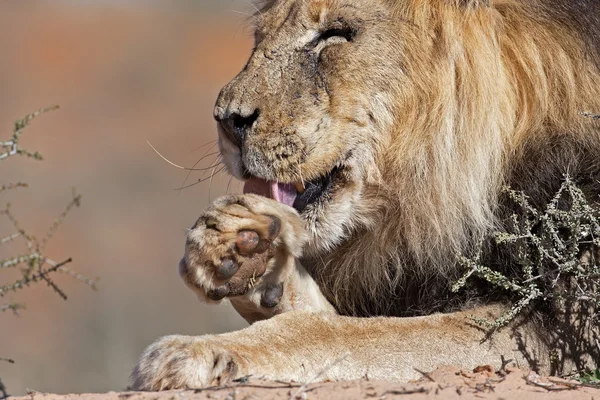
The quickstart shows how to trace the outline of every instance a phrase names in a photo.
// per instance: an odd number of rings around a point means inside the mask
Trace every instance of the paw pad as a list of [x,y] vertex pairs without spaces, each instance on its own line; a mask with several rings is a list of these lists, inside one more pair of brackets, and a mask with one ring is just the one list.
[[238,233],[236,239],[236,247],[238,251],[241,255],[249,255],[253,253],[258,248],[260,241],[259,233],[252,231],[245,230]]
[[216,268],[216,275],[218,279],[223,280],[228,280],[234,276],[238,272],[239,268],[239,264],[233,260],[228,258],[222,260],[222,264]]
[[199,218],[188,238],[185,258],[180,265],[180,273],[188,285],[201,295],[213,301],[219,301],[225,298],[241,297],[251,292],[259,291],[261,295],[252,297],[252,301],[260,302],[260,307],[273,308],[280,304],[284,293],[284,285],[280,282],[270,282],[282,279],[276,270],[272,276],[264,277],[276,263],[274,257],[277,253],[278,249],[282,250],[283,238],[279,238],[286,223],[280,216],[254,211],[246,201],[257,203],[262,208],[261,202],[267,200],[250,197],[242,201],[237,196],[217,201],[215,205]]

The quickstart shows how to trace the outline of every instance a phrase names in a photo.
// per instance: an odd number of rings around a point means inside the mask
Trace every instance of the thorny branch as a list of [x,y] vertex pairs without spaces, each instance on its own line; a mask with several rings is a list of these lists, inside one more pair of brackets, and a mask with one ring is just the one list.
[[600,319],[600,266],[597,259],[600,247],[600,209],[595,205],[589,204],[584,194],[567,175],[558,192],[544,210],[538,210],[533,207],[524,193],[505,188],[504,192],[521,211],[511,216],[511,229],[506,232],[495,232],[491,239],[496,245],[507,248],[515,257],[516,263],[520,268],[516,276],[506,276],[480,263],[481,250],[474,258],[460,257],[458,262],[465,267],[465,274],[453,285],[453,291],[457,292],[467,285],[471,277],[476,277],[511,294],[513,299],[512,307],[505,314],[493,321],[478,319],[474,322],[488,328],[499,328],[509,323],[522,313],[530,309],[534,302],[576,302],[587,305],[592,312],[592,318]]
[[[0,247],[22,241],[27,250],[22,253],[0,260],[0,270],[20,268],[21,277],[10,283],[0,283],[0,297],[4,297],[7,293],[20,291],[33,283],[43,281],[57,293],[62,299],[67,299],[67,295],[56,284],[51,278],[54,273],[59,272],[65,273],[95,289],[96,281],[88,278],[70,269],[66,265],[71,262],[70,258],[62,262],[58,263],[46,256],[43,252],[48,242],[54,235],[61,224],[74,207],[79,207],[82,196],[74,192],[70,201],[63,212],[57,217],[41,240],[39,240],[22,227],[10,204],[6,205],[5,209],[0,210],[0,217],[4,217],[15,232],[0,238]],[[24,130],[34,118],[44,113],[58,109],[58,105],[42,109],[29,115],[15,123],[12,135],[8,141],[0,142],[0,162],[6,160],[10,157],[19,155],[39,160],[43,159],[38,152],[31,152],[21,147],[20,140]],[[25,307],[21,304],[12,301],[6,304],[0,304],[0,311],[11,311],[15,314]],[[26,183],[19,182],[3,184],[0,188],[0,193],[10,190],[27,187]]]
[[[51,275],[57,272],[65,273],[85,283],[94,289],[97,281],[86,278],[65,266],[72,261],[70,258],[62,262],[58,263],[44,255],[43,251],[48,241],[52,238],[63,221],[73,208],[79,206],[81,201],[81,195],[74,193],[72,199],[64,210],[56,219],[47,231],[42,240],[38,241],[35,237],[22,227],[10,204],[0,211],[0,217],[9,223],[12,228],[13,233],[0,237],[0,247],[12,246],[16,242],[22,242],[27,250],[0,260],[0,271],[12,270],[20,268],[21,277],[10,283],[5,283],[0,280],[0,297],[4,297],[9,292],[16,292],[23,289],[36,282],[44,281],[50,287],[62,298],[66,300],[67,296],[61,288],[51,279]],[[42,157],[39,152],[31,152],[21,147],[20,140],[24,130],[34,118],[45,112],[56,110],[59,106],[53,106],[35,112],[16,122],[11,136],[8,141],[0,142],[0,162],[4,161],[13,156],[23,156],[41,161]],[[0,304],[0,312],[10,311],[17,316],[20,310],[26,307],[22,304],[11,301],[5,304]],[[29,187],[25,182],[0,184],[0,193],[16,189]],[[0,400],[7,397],[6,389],[0,379]],[[12,359],[0,358],[0,362],[15,363]]]
[[20,138],[24,130],[30,123],[33,119],[42,114],[47,112],[56,110],[60,107],[56,105],[47,108],[41,109],[15,122],[13,133],[9,141],[0,142],[0,147],[4,148],[4,152],[0,154],[0,162],[11,156],[18,155],[22,155],[36,159],[41,161],[42,157],[38,152],[32,153],[22,148],[19,144]]

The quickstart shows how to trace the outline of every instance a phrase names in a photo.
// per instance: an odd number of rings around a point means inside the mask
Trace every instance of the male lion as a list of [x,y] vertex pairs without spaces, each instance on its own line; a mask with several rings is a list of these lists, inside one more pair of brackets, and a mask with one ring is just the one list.
[[[214,303],[226,298],[252,326],[237,332],[199,337],[169,336],[158,340],[144,352],[132,375],[133,387],[142,390],[205,387],[249,375],[281,380],[307,381],[329,364],[319,379],[347,379],[362,378],[406,380],[419,376],[414,369],[427,370],[449,363],[466,368],[482,364],[500,365],[501,356],[548,373],[600,359],[589,324],[578,324],[576,335],[568,330],[574,318],[551,309],[539,311],[488,337],[468,317],[498,317],[508,306],[485,288],[469,297],[452,294],[449,287],[461,274],[455,255],[469,251],[490,231],[506,224],[507,209],[499,192],[504,184],[526,192],[536,206],[546,204],[567,172],[593,200],[600,192],[600,122],[579,115],[579,111],[600,111],[600,1],[591,0],[274,0],[262,4],[256,16],[256,46],[244,70],[220,92],[214,112],[218,125],[220,150],[229,173],[245,182],[244,193],[217,199],[189,231],[179,274],[204,302]],[[495,262],[510,271],[510,260]]]

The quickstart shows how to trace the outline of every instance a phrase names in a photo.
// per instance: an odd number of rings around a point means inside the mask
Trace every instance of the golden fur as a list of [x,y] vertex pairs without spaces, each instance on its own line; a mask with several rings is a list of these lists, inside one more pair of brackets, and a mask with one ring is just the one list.
[[[376,297],[388,279],[401,279],[406,264],[418,268],[422,274],[452,274],[455,268],[453,256],[464,251],[498,223],[495,215],[499,189],[510,182],[511,168],[528,168],[523,151],[532,142],[539,147],[551,146],[552,134],[561,132],[593,149],[600,148],[598,123],[582,117],[579,111],[600,109],[600,79],[597,66],[584,53],[582,40],[574,33],[552,22],[533,17],[523,1],[503,1],[490,8],[461,9],[445,1],[397,1],[395,6],[397,18],[406,20],[402,53],[406,60],[395,98],[400,98],[393,111],[395,117],[391,134],[378,153],[377,164],[383,185],[373,181],[371,202],[383,202],[383,207],[370,207],[366,212],[369,223],[378,227],[345,246],[343,251],[333,253],[325,280],[334,279],[333,295],[340,301],[351,303],[344,310],[351,313],[357,308],[356,295],[345,290],[349,282],[366,287],[366,296]],[[391,262],[396,268],[394,276],[384,269],[366,269],[363,265]]]
[[[600,123],[580,115],[580,111],[600,110],[600,73],[599,66],[600,22],[593,15],[600,7],[590,0],[580,2],[579,9],[564,0],[470,0],[279,0],[264,2],[256,16],[256,47],[245,69],[223,89],[215,106],[220,148],[229,172],[241,179],[252,177],[281,182],[311,182],[331,178],[326,197],[298,210],[253,194],[220,198],[198,221],[190,232],[180,271],[187,284],[205,301],[214,302],[227,296],[249,323],[290,312],[261,323],[262,336],[240,350],[234,342],[254,329],[210,339],[164,339],[145,351],[133,375],[135,388],[152,389],[210,384],[245,373],[263,373],[272,378],[301,379],[343,350],[316,336],[305,340],[312,352],[299,351],[294,335],[302,335],[301,320],[311,320],[317,328],[325,320],[343,329],[348,346],[360,346],[366,334],[379,344],[332,378],[362,377],[367,364],[384,375],[392,365],[395,379],[408,379],[414,365],[429,367],[441,357],[430,349],[440,340],[441,351],[452,352],[456,345],[465,365],[483,361],[494,363],[500,353],[548,367],[549,331],[538,332],[525,322],[520,334],[500,334],[497,347],[477,353],[480,332],[462,322],[463,314],[451,314],[452,327],[436,325],[440,315],[400,319],[390,318],[466,307],[465,299],[451,298],[449,285],[460,273],[454,261],[457,254],[470,251],[490,230],[503,225],[504,207],[498,194],[503,184],[526,190],[534,204],[543,204],[566,172],[582,182],[591,198],[600,194]],[[203,355],[176,368],[172,366],[182,341],[204,344]],[[384,350],[418,352],[417,358],[382,361],[387,368],[370,365],[369,357]],[[277,346],[289,356],[284,365],[266,355],[281,328],[294,334]],[[363,320],[333,316],[333,312],[355,316],[386,315],[365,334]],[[239,246],[248,231],[256,232],[257,250],[244,253]],[[398,336],[407,326],[423,342],[398,343]],[[299,364],[306,368],[300,375],[276,372],[297,370]],[[328,314],[297,314],[299,310],[321,311]],[[522,337],[533,337],[524,350]],[[472,312],[486,314],[490,309],[480,308]],[[221,368],[222,357],[233,358]]]

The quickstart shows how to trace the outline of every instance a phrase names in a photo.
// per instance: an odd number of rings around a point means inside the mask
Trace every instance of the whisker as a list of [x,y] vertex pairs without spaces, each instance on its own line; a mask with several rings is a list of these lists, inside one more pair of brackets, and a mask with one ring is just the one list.
[[226,195],[230,194],[229,193],[230,187],[232,182],[233,176],[230,176],[230,179],[229,179],[226,191]]
[[213,178],[213,177],[215,173],[213,168],[213,170],[210,176],[208,192],[208,203],[211,203],[211,194]]
[[231,9],[226,10],[234,13],[243,15],[249,17],[255,18],[255,15],[253,14],[248,13]]
[[171,165],[177,168],[186,170],[185,169],[185,167],[183,167],[172,162],[165,157],[148,141],[147,140],[147,144],[165,161]]
[[[204,168],[189,168],[181,166],[169,160],[156,150],[154,146],[149,142],[147,142],[154,151],[165,161],[171,165],[179,169],[181,169],[189,171],[204,171],[212,168],[213,166],[212,165],[208,167]],[[219,152],[216,152],[209,155],[207,155],[207,157],[218,153]],[[198,162],[202,160],[201,158]],[[193,166],[197,165],[197,163]]]
[[260,9],[251,1],[253,0],[244,0],[244,2],[246,2],[248,4],[261,15],[262,15],[262,13]]
[[206,181],[210,179],[213,176],[225,171],[226,167],[224,165],[223,167],[219,169],[213,174],[212,173],[210,177],[203,178],[205,179],[200,179],[196,182],[192,184],[182,187],[174,189],[172,190],[183,190],[189,188]]
[[[212,165],[206,168],[202,169],[195,169],[193,170],[200,171],[200,170],[204,171],[199,180],[193,184],[186,186],[185,187],[185,183],[187,180],[191,171],[188,174],[182,185],[179,189],[173,189],[175,190],[179,190],[180,192],[184,189],[195,185],[201,182],[203,182],[209,179],[209,177],[203,179],[203,178],[209,170],[213,170],[219,166],[221,163],[222,165],[222,160],[219,159],[218,162],[216,159]],[[221,169],[225,169],[224,165]]]
[[[209,196],[209,204],[211,201],[211,193],[213,178],[215,174],[216,173],[212,172],[210,178],[208,194]],[[223,168],[219,171],[217,173],[222,171],[227,168],[226,167],[224,164]]]
[[[223,167],[219,169],[219,171],[211,173],[209,187],[208,196],[209,194],[209,203],[211,200],[211,194],[213,178],[217,174],[226,170],[226,165],[223,165]],[[231,175],[227,186],[226,194],[228,194],[230,184],[233,177]]]
[[[217,166],[219,166],[217,165],[223,162],[222,157],[220,154],[213,162],[211,165],[213,168]],[[204,171],[200,177],[201,178],[205,177],[209,169],[208,169]],[[209,167],[209,168],[213,169],[210,167]]]
[[[223,156],[220,152],[213,160],[212,164],[210,165],[216,165],[218,163],[223,162]],[[207,171],[203,172],[206,173],[206,172]]]
[[[197,160],[195,164],[201,161],[202,161],[208,157],[210,157],[221,154],[220,153],[220,151],[215,151],[213,152],[208,154],[204,154],[199,160]],[[204,169],[194,168],[188,168],[189,172],[202,170]]]
[[189,171],[187,172],[198,171],[206,171],[211,169],[221,163],[220,160],[219,162],[215,164],[211,164],[210,166],[203,168],[184,168]]
[[[192,169],[194,169],[206,156],[207,158],[207,153],[214,147],[214,143],[213,146],[211,146],[193,166]],[[192,170],[190,170],[186,175],[186,176],[181,186],[184,187],[191,174]],[[219,160],[221,156],[220,154],[211,164],[213,164]],[[213,154],[215,153],[210,153]]]
[[190,154],[200,149],[201,148],[205,147],[211,144],[212,144],[211,148],[213,148],[217,142],[217,140],[213,140],[195,148],[187,153],[188,154]]
[[[249,20],[253,20],[255,23],[258,18],[257,14],[255,13],[250,13],[242,11],[235,10],[233,9],[229,9],[228,11],[246,16]],[[262,13],[260,9],[251,1],[253,0],[243,0],[252,7],[258,14],[262,15]],[[244,24],[240,24],[234,33],[234,39],[236,38],[240,28],[244,26]],[[235,1],[231,3],[233,4]]]

